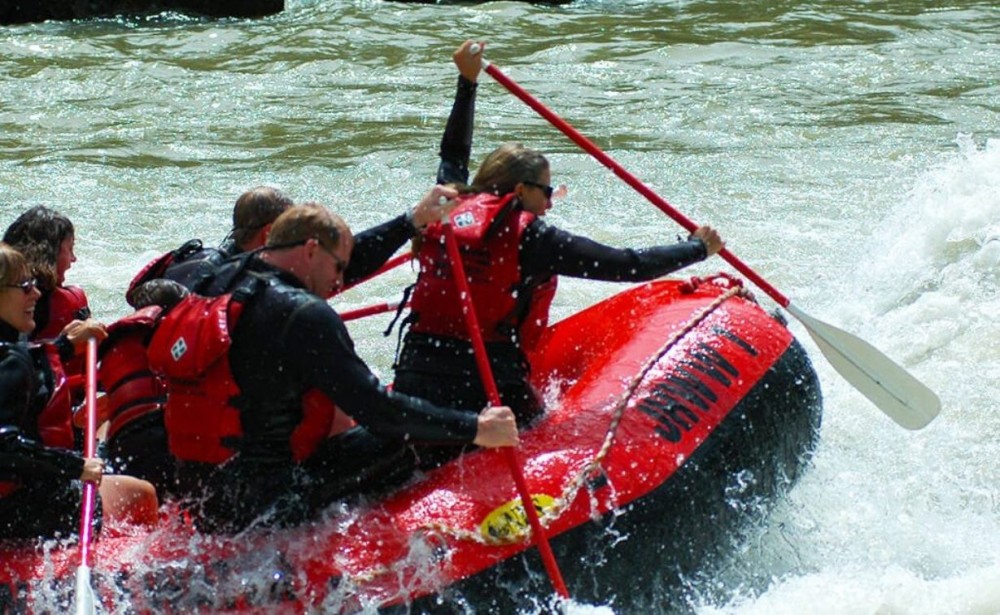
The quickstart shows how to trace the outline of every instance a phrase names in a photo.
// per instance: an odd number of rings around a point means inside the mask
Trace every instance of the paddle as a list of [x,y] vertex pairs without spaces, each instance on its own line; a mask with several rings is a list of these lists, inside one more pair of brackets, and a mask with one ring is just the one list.
[[[80,528],[79,533],[81,550],[81,560],[76,572],[76,615],[90,615],[96,613],[96,599],[91,583],[90,568],[92,533],[92,522],[95,503],[95,493],[96,485],[89,480],[84,483],[82,498]],[[87,417],[84,447],[84,457],[90,458],[95,457],[96,405],[97,378],[96,374],[97,352],[97,339],[92,337],[87,341],[86,360],[86,394],[85,409]]]
[[[853,386],[862,393],[895,422],[905,428],[915,430],[923,428],[935,418],[940,410],[940,401],[934,392],[874,347],[857,337],[808,315],[729,251],[725,249],[719,253],[729,263],[801,322],[833,367]],[[484,58],[483,63],[485,71],[498,82],[665,213],[691,233],[698,227],[566,122],[546,107]],[[470,51],[478,54],[479,45],[473,45]]]
[[[452,271],[463,307],[465,322],[472,343],[479,372],[491,405],[496,406],[502,405],[499,393],[482,337],[463,263],[451,223],[450,215],[445,215],[442,220],[448,255],[452,265]],[[562,598],[569,598],[568,592],[535,507],[513,447],[504,447],[504,453],[507,464],[516,486],[546,570],[555,589]]]
[[340,313],[341,320],[345,322],[370,316],[398,310],[400,306],[400,302],[383,302],[385,303],[375,304],[352,310],[345,311]]
[[365,277],[355,281],[343,288],[340,292],[343,292],[384,273],[412,259],[414,254],[410,251],[391,258],[375,271]]

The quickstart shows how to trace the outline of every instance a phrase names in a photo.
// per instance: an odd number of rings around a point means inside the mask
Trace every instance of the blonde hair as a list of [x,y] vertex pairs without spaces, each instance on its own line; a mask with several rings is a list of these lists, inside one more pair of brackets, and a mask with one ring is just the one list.
[[25,279],[31,272],[29,264],[24,255],[8,243],[0,242],[0,284],[6,285],[19,283]]
[[342,218],[318,202],[306,202],[287,210],[275,220],[267,239],[267,247],[274,249],[299,245],[310,239],[317,239],[328,251],[338,247],[343,237],[351,238],[350,229]]
[[549,163],[542,154],[517,142],[510,142],[502,145],[488,155],[481,164],[472,182],[472,191],[480,193],[488,192],[499,196],[513,192],[518,183],[527,182],[539,182],[544,171],[549,170]]

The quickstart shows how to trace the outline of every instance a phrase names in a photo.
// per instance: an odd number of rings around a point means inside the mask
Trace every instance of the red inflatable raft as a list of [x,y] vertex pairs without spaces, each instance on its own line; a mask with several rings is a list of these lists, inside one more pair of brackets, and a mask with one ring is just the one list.
[[[528,485],[573,599],[639,608],[657,598],[663,588],[727,552],[728,541],[741,519],[781,493],[800,473],[815,442],[821,411],[820,393],[812,365],[783,323],[762,309],[734,281],[722,276],[708,280],[658,281],[631,288],[551,326],[532,361],[534,376],[551,407],[545,417],[523,435],[518,453]],[[236,537],[199,536],[183,521],[164,512],[163,526],[151,533],[100,536],[95,548],[93,576],[98,595],[110,611],[169,612],[236,610],[333,613],[401,609],[500,612],[541,602],[552,593],[501,452],[480,450],[419,477],[384,500],[334,507],[308,526],[282,531],[253,530]],[[72,608],[77,548],[53,542],[0,547],[0,612],[59,612]]]

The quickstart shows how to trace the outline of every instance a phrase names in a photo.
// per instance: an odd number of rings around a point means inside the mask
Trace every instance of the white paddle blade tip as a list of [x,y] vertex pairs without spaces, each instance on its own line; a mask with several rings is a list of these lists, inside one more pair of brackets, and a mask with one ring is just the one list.
[[909,430],[918,430],[927,426],[941,411],[941,401],[933,391],[873,346],[857,337],[812,317],[790,303],[785,308],[803,324],[831,365],[853,386],[863,394],[896,423]]
[[90,567],[86,566],[78,566],[76,573],[76,615],[96,615],[96,600],[91,583]]

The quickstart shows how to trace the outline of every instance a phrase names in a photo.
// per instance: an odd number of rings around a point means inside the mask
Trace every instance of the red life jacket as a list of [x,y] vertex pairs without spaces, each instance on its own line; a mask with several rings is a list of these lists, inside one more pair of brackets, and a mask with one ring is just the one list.
[[234,300],[232,293],[208,299],[192,293],[175,306],[161,321],[150,341],[147,353],[150,369],[165,377],[168,396],[164,411],[164,421],[171,453],[180,460],[219,464],[235,455],[235,446],[243,435],[238,408],[232,407],[231,400],[240,393],[229,368],[228,351],[231,345],[230,333],[236,323],[244,303]]
[[[49,319],[44,328],[34,333],[32,339],[40,341],[49,341],[58,337],[67,324],[75,320],[90,317],[90,311],[87,298],[82,288],[75,286],[56,287],[51,293],[49,301]],[[85,369],[85,355],[81,354],[70,359],[62,365],[62,369],[70,379],[69,387],[75,400],[79,403],[83,396],[83,380]]]
[[533,288],[527,313],[518,328],[520,345],[523,350],[529,353],[535,349],[548,325],[550,308],[556,292],[558,283],[558,277],[554,275],[542,284]]
[[[516,333],[524,349],[534,344],[547,324],[549,307],[555,292],[556,278],[552,278],[531,293],[526,314],[521,318],[517,313],[519,305],[518,294],[522,280],[519,262],[519,244],[526,228],[537,216],[513,207],[515,194],[511,193],[502,197],[486,194],[471,195],[463,199],[451,215],[455,236],[462,254],[464,266],[484,341],[511,341]],[[414,315],[411,331],[469,340],[440,222],[427,227],[418,256],[421,269],[411,303]]]
[[33,338],[39,340],[50,340],[56,338],[69,323],[76,319],[89,314],[88,300],[82,288],[75,286],[63,286],[52,289],[49,301],[49,317],[44,329],[35,332]]
[[185,261],[204,250],[201,240],[192,238],[176,249],[165,253],[155,258],[144,266],[131,281],[126,292],[126,300],[137,287],[148,281],[165,277],[168,268],[172,265]]
[[162,312],[162,307],[154,305],[138,310],[108,326],[108,337],[101,345],[100,352],[99,379],[103,388],[107,393],[107,417],[99,417],[98,422],[110,419],[107,437],[111,440],[125,426],[140,418],[156,412],[162,412],[166,389],[162,379],[150,370],[146,349],[147,341],[152,334]]
[[66,374],[58,355],[58,351],[54,345],[48,344],[43,344],[44,353],[53,373],[53,392],[44,409],[38,415],[38,431],[41,442],[47,446],[70,449],[74,448],[74,437],[72,421],[72,406],[71,393]]
[[[231,402],[241,392],[231,372],[228,355],[232,340],[230,334],[235,327],[247,297],[236,299],[231,293],[210,299],[192,293],[179,303],[162,319],[149,344],[148,353],[150,368],[164,376],[168,393],[164,411],[164,421],[171,453],[180,460],[220,464],[232,457],[243,434],[239,410]],[[318,390],[307,392],[302,401],[302,419],[289,438],[293,459],[298,462],[311,456],[323,439],[352,427],[355,423]]]
[[300,462],[311,456],[319,445],[324,439],[341,433],[355,426],[355,422],[318,389],[312,389],[303,396],[302,405],[302,420],[291,435],[291,447],[294,461]]

